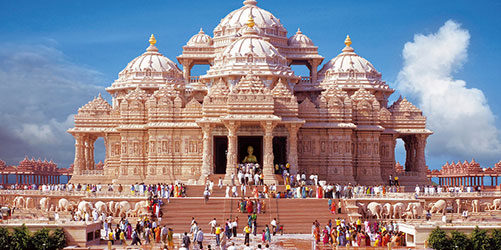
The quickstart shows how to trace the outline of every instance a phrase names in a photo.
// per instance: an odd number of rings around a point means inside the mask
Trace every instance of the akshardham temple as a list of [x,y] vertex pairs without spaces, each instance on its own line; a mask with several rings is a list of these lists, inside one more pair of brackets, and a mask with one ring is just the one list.
[[[210,175],[222,175],[227,184],[235,173],[237,164],[249,159],[262,166],[265,184],[277,183],[274,165],[289,164],[291,174],[303,173],[314,174],[330,183],[373,184],[387,183],[390,176],[396,176],[395,148],[398,138],[404,141],[406,153],[404,171],[398,171],[400,183],[406,185],[427,184],[425,153],[426,140],[431,133],[426,127],[426,120],[421,110],[404,98],[400,98],[390,105],[388,99],[393,92],[373,65],[367,60],[355,53],[350,37],[346,37],[340,54],[322,65],[324,59],[311,39],[299,30],[290,37],[279,19],[269,12],[258,7],[256,0],[245,0],[242,7],[228,14],[214,29],[212,37],[201,30],[188,41],[177,58],[182,70],[171,60],[161,54],[152,34],[146,52],[131,61],[106,90],[112,97],[112,104],[99,96],[80,108],[75,116],[75,127],[68,130],[76,140],[72,182],[89,183],[152,183],[180,181],[191,183],[202,183]],[[103,137],[106,151],[103,169],[96,169],[94,157],[94,142]],[[191,69],[196,65],[210,65],[205,75],[191,76]],[[306,65],[310,72],[307,76],[296,75],[290,65]]]

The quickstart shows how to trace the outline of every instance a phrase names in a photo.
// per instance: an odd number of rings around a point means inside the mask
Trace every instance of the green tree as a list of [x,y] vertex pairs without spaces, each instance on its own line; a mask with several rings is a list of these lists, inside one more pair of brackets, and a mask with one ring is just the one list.
[[445,231],[437,227],[430,234],[428,240],[429,247],[430,247],[436,250],[452,250],[452,242],[445,232]]
[[473,247],[474,250],[492,250],[490,246],[490,240],[489,238],[486,230],[481,230],[476,226],[471,235],[471,239]]
[[501,250],[501,229],[494,229],[491,234],[490,241],[491,250],[492,249]]
[[66,245],[66,238],[63,230],[59,228],[57,229],[55,229],[52,233],[49,238],[49,245],[51,248],[49,249],[63,249]]
[[472,248],[472,243],[471,241],[465,233],[459,232],[456,230],[451,232],[451,240],[453,249],[460,250],[471,250]]
[[33,249],[40,250],[46,250],[53,249],[55,248],[50,248],[49,244],[49,238],[50,230],[46,228],[43,228],[43,229],[36,231],[31,238],[31,240],[30,242],[33,247]]
[[11,243],[12,241],[12,237],[8,229],[4,227],[0,227],[0,250],[8,250],[12,249]]
[[27,227],[24,224],[20,227],[15,227],[12,236],[12,249],[17,250],[28,250],[30,245],[30,233]]

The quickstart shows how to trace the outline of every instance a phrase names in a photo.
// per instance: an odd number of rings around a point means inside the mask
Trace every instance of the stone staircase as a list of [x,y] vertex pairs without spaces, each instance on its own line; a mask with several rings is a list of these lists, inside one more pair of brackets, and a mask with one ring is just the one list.
[[[175,233],[182,233],[189,230],[192,217],[195,217],[198,224],[206,233],[210,233],[210,227],[208,224],[214,217],[222,225],[226,219],[238,217],[238,233],[241,234],[244,226],[247,222],[247,213],[240,213],[237,208],[239,199],[235,198],[211,198],[207,204],[205,204],[203,198],[172,198],[168,204],[166,199],[162,209],[163,215],[161,224],[165,224],[169,227],[173,228]],[[273,218],[277,218],[279,224],[284,225],[284,233],[301,233],[306,234],[311,233],[311,226],[313,221],[318,220],[323,226],[327,223],[329,219],[348,219],[348,215],[344,212],[341,214],[331,215],[328,206],[327,199],[265,199],[266,205],[266,212],[263,214],[258,214],[258,234],[265,228],[265,225],[270,223]]]

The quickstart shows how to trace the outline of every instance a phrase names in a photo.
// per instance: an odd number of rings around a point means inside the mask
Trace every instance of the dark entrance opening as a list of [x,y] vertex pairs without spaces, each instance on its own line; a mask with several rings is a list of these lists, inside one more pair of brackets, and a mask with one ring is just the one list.
[[253,147],[253,155],[257,157],[257,161],[262,167],[263,165],[263,156],[262,152],[263,139],[261,136],[239,136],[238,139],[238,163],[241,163],[248,154],[248,147],[251,146]]
[[[278,164],[280,167],[280,165],[284,165],[284,167],[287,163],[287,157],[286,153],[287,153],[286,149],[287,137],[274,137],[273,140],[273,147],[274,161],[274,165]],[[280,172],[275,169],[275,174],[280,174],[278,173]]]
[[225,174],[226,172],[227,156],[226,158],[228,143],[228,138],[225,136],[215,136],[214,139],[214,145],[213,149],[214,153],[214,173],[217,174]]

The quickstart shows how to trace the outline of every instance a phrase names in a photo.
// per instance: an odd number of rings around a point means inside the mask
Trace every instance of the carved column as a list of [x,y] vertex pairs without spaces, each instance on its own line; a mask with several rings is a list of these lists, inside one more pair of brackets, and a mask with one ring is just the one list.
[[292,175],[296,175],[298,172],[298,150],[297,143],[298,139],[297,135],[300,125],[301,124],[290,124],[287,128],[289,132],[289,142],[288,144],[289,146],[287,154],[287,160],[290,165],[290,171]]
[[190,79],[190,74],[192,62],[187,60],[182,60],[183,72],[183,76],[188,83],[189,83]]
[[82,170],[89,170],[90,168],[90,146],[89,137],[90,136],[86,135],[84,137],[84,166]]
[[426,142],[428,135],[424,134],[419,134],[415,136],[416,138],[415,148],[416,150],[416,157],[415,161],[416,165],[416,171],[423,172],[427,171],[426,170],[425,150]]
[[91,170],[95,170],[95,164],[94,153],[95,141],[98,139],[94,136],[89,136],[89,160],[88,169]]
[[317,81],[318,75],[318,66],[320,62],[317,60],[311,60],[310,63],[311,68],[310,71],[311,82],[314,83]]
[[233,172],[234,176],[235,180],[236,180],[236,176],[237,152],[237,138],[236,133],[238,129],[239,125],[238,122],[234,121],[229,121],[225,123],[225,125],[228,130],[228,140],[227,159],[226,174],[224,180],[225,178],[225,183],[227,183],[231,184],[231,175]]
[[279,184],[275,176],[273,163],[274,159],[273,148],[273,130],[276,125],[277,124],[270,121],[260,123],[264,130],[264,134],[263,143],[264,153],[263,170],[264,178],[263,180],[265,184]]
[[212,155],[211,151],[212,147],[211,148],[212,142],[212,133],[213,125],[211,124],[203,124],[199,126],[201,126],[203,133],[203,152],[202,159],[203,161],[201,171],[201,175],[199,180],[200,180],[203,184],[205,180],[212,172],[211,164],[212,160]]
[[415,147],[414,140],[412,136],[408,136],[403,138],[406,154],[405,171],[415,171]]
[[84,160],[85,154],[85,146],[84,135],[80,134],[76,134],[74,135],[75,139],[75,153],[74,166],[73,175],[80,175],[82,170],[85,168],[85,158]]

